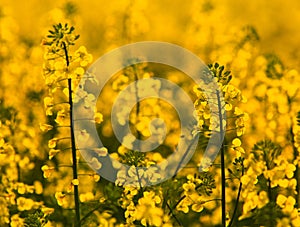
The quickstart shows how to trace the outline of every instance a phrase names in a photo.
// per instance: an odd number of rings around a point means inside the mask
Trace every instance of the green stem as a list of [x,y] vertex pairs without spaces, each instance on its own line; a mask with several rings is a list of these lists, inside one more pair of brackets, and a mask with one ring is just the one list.
[[[267,180],[268,195],[269,201],[273,201],[273,194],[271,184],[271,180],[269,177]],[[266,166],[268,171],[271,170],[271,166],[270,161],[268,157],[268,153],[267,155],[266,151],[263,151],[263,156],[266,163]]]
[[[172,210],[176,209],[176,208],[181,201],[185,198],[186,198],[186,195],[183,195],[177,202],[173,207]],[[222,200],[220,199],[213,199],[205,201],[204,202],[204,203],[218,200]],[[195,190],[197,191],[202,185],[201,183],[200,185],[196,186]],[[171,212],[171,210],[169,213],[170,216]]]
[[169,209],[171,214],[174,218],[178,225],[181,227],[183,226],[179,220],[174,213],[172,209],[168,203],[168,201],[166,204]]
[[[72,157],[73,179],[78,179],[77,162],[77,156],[75,142],[74,128],[73,115],[73,110],[72,91],[72,85],[70,77],[68,80],[69,97],[70,111],[70,127],[71,125],[70,131],[71,137]],[[76,227],[80,227],[81,226],[80,217],[80,209],[79,194],[78,185],[74,185],[74,191],[75,211],[75,225]]]
[[[300,208],[300,173],[299,166],[297,163],[296,168],[296,169],[294,173],[294,177],[297,181],[296,188],[297,195],[296,196],[296,200],[297,208]],[[295,146],[295,141],[294,136],[295,136],[293,132],[293,128],[291,126],[290,128],[291,140],[293,148],[294,157],[296,160],[296,158],[299,154],[299,153],[296,147]]]
[[65,43],[66,42],[61,43],[63,44],[63,49],[65,53],[66,64],[67,66],[68,67],[70,63],[68,54],[67,47]]
[[[138,90],[138,83],[137,85],[139,78],[138,73],[135,66],[134,65],[132,66],[134,71],[135,87],[136,109],[136,118],[138,119],[140,112],[140,106]],[[142,189],[142,185],[140,176],[139,175],[138,169],[136,167],[136,172],[138,179],[138,181],[140,189]],[[138,141],[141,141],[142,136],[139,130],[137,130],[137,137]]]
[[[72,160],[73,180],[78,179],[77,162],[77,155],[75,143],[74,127],[73,116],[73,109],[72,90],[72,83],[71,78],[68,78],[68,91],[69,95],[70,115],[70,124],[71,144],[72,156]],[[75,213],[75,225],[76,227],[80,227],[81,226],[80,217],[80,211],[79,192],[78,185],[74,185],[74,193]],[[66,43],[64,41],[63,44],[63,48],[65,55],[67,69],[69,66],[70,62]]]
[[[221,152],[221,190],[222,216],[222,227],[226,227],[226,188],[225,165],[225,147],[223,144],[226,142],[224,141],[222,145]],[[222,115],[221,102],[220,95],[219,91],[217,91],[218,109],[219,116],[220,122],[220,138],[223,138],[225,133],[223,127],[223,119]]]
[[[235,220],[235,218],[237,211],[240,197],[242,189],[242,184],[240,181],[238,192],[235,206],[232,217],[228,226],[229,227],[231,227]],[[244,174],[244,165],[242,164],[243,165],[242,168],[242,177]]]
[[101,208],[103,206],[101,203],[100,205],[91,210],[80,220],[80,224],[84,223],[85,220],[97,210]]
[[193,146],[195,142],[199,142],[196,140],[197,136],[195,136],[191,141],[187,148],[186,152],[183,155],[178,165],[177,166],[173,176],[172,179],[176,179],[175,178],[177,175],[178,171],[179,171],[182,164],[186,157],[189,153],[189,152],[192,148],[192,146]]

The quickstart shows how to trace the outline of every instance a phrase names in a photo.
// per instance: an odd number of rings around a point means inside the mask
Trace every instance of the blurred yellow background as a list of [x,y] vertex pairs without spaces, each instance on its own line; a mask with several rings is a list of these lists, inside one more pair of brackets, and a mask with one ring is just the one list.
[[[68,196],[74,181],[70,169],[65,168],[70,155],[69,149],[53,150],[58,140],[54,136],[61,136],[68,133],[68,127],[56,131],[57,122],[62,122],[69,110],[60,109],[52,116],[45,116],[45,109],[51,109],[60,101],[51,99],[49,92],[64,91],[55,83],[49,83],[49,77],[81,76],[87,66],[109,50],[133,42],[151,40],[171,42],[189,49],[208,64],[217,62],[232,72],[232,80],[229,86],[224,86],[224,95],[235,104],[224,106],[229,115],[227,125],[226,164],[231,165],[233,161],[243,153],[248,170],[243,177],[243,190],[240,203],[243,207],[237,216],[249,223],[258,220],[255,207],[263,214],[266,208],[273,211],[271,205],[277,203],[286,214],[286,219],[278,219],[278,226],[299,226],[300,217],[295,215],[300,207],[300,180],[300,124],[296,122],[300,103],[299,76],[300,50],[298,42],[300,38],[300,4],[298,0],[251,1],[219,0],[193,0],[189,1],[169,0],[154,1],[144,0],[122,0],[116,1],[93,0],[89,1],[29,0],[1,0],[0,9],[0,155],[3,144],[11,144],[0,161],[1,171],[7,169],[6,177],[14,180],[24,188],[24,183],[34,185],[38,197],[32,196],[28,210],[34,205],[34,201],[44,201],[45,205],[56,210],[51,221],[57,226],[67,226],[73,220],[68,220],[73,201],[69,196],[66,204],[62,206],[66,190]],[[54,25],[67,23],[75,28],[74,32],[81,35],[74,48],[69,49],[72,57],[79,53],[80,63],[75,57],[71,68],[68,64],[68,54],[61,47],[58,53],[42,45],[47,44],[45,38]],[[97,177],[86,165],[81,168],[86,174],[81,174],[80,187],[83,202],[95,200],[103,202],[117,201],[114,196],[105,198],[101,193],[106,182]],[[275,168],[267,169],[262,157],[259,164],[253,161],[252,147],[263,139],[269,139],[283,148],[282,155],[269,158]],[[2,186],[3,180],[0,184],[0,209],[6,219],[0,219],[0,224],[20,219],[17,213],[12,215],[11,208],[15,201],[7,201],[1,193],[12,192],[11,197],[17,196],[22,199],[22,193],[14,193],[15,186],[10,184]],[[199,226],[214,221],[214,227],[220,222],[220,207],[217,202],[208,204],[206,208],[209,212],[195,217],[193,211],[181,218],[193,225],[200,220]],[[127,152],[124,148],[114,141],[113,134],[110,130],[110,107],[105,103],[99,111],[103,120],[100,129],[114,147],[109,150],[116,157]],[[101,100],[107,101],[112,104],[119,88],[129,84],[133,78],[117,74],[110,83],[116,83],[116,90],[109,89]],[[165,75],[188,91],[197,93],[190,82],[174,72]],[[235,204],[237,182],[226,188],[228,196],[228,209],[231,213]],[[284,192],[275,196],[266,196],[268,190],[260,187],[258,180],[264,184],[268,181]],[[159,109],[158,113],[177,129],[174,116],[164,116],[171,112],[167,110],[168,106]],[[141,75],[145,78],[154,75],[162,76],[163,72],[156,66]],[[219,198],[220,190],[220,177],[218,173],[214,177],[217,187],[212,198]],[[167,142],[168,149],[173,150],[177,142],[175,132]],[[149,122],[142,119],[138,130],[149,132],[145,126]],[[173,188],[173,181],[170,187],[174,202],[178,199]],[[54,176],[48,181],[42,177],[52,172]],[[99,213],[99,222],[110,218]],[[291,199],[288,212],[283,203]],[[273,143],[269,142],[265,146],[263,141],[263,146],[272,150]],[[110,221],[114,223],[119,215],[117,211]],[[118,206],[122,216],[127,208]],[[270,220],[279,217],[268,212]],[[55,129],[47,134],[48,127],[52,128],[53,124]],[[109,195],[117,192],[112,186]],[[46,130],[42,134],[39,125],[45,129],[46,122]],[[263,215],[261,223],[268,223]],[[195,170],[187,167],[186,173]],[[198,164],[199,154],[193,164]],[[165,189],[160,187],[162,197]],[[21,214],[23,209],[22,203],[19,207]],[[156,215],[157,211],[153,208],[152,212]],[[245,133],[242,139],[236,139]],[[239,226],[245,226],[242,221]],[[91,192],[99,193],[94,196]],[[215,70],[219,66],[214,64]],[[166,214],[171,215],[167,209]]]
[[[218,10],[218,18],[214,20],[216,28],[225,26],[225,27],[246,25],[253,25],[257,30],[261,41],[262,49],[268,52],[274,52],[278,54],[286,65],[295,67],[299,62],[300,52],[299,48],[300,32],[299,28],[300,20],[300,2],[297,0],[281,1],[283,0],[265,1],[244,1],[228,0],[218,1],[207,1],[207,3]],[[145,33],[137,39],[133,39],[129,41],[148,40],[160,40],[184,45],[181,41],[185,39],[187,24],[191,21],[191,16],[195,10],[193,1],[171,0],[162,0],[160,1],[131,1],[135,4],[139,4],[143,8],[149,27]],[[103,36],[104,32],[112,26],[122,24],[121,14],[126,12],[130,3],[129,1],[105,1],[101,0],[83,1],[74,0],[76,15],[81,22],[81,26],[77,26],[77,31],[82,37],[81,41],[94,53],[96,57],[101,55],[102,47],[104,47],[109,40]],[[24,1],[19,0],[15,1],[7,0],[3,0],[1,5],[6,6],[12,16],[16,19],[21,33],[28,37],[35,39],[45,21],[44,20],[47,14],[56,8],[62,8],[68,1],[49,0],[41,1],[36,0]],[[115,35],[122,37],[123,33],[119,31],[120,33]],[[210,19],[207,23],[211,23]]]

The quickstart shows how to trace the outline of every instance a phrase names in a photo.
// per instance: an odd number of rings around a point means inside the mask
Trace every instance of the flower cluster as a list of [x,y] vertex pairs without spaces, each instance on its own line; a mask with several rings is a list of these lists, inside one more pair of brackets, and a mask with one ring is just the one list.
[[[164,0],[157,3],[142,0],[130,1],[107,2],[105,8],[102,1],[91,1],[82,5],[78,0],[68,1],[57,7],[59,1],[53,0],[49,11],[44,7],[32,11],[29,18],[27,8],[36,3],[0,3],[0,211],[0,226],[115,226],[119,227],[144,226],[246,226],[295,227],[300,226],[300,116],[299,67],[295,64],[298,58],[297,48],[289,55],[285,52],[289,46],[269,52],[273,47],[265,44],[291,43],[290,35],[282,33],[274,39],[275,23],[244,24],[242,17],[238,26],[235,22],[238,9],[243,6],[232,2],[219,5],[218,1],[198,0],[187,3],[182,2],[179,8],[169,3],[167,11],[158,11],[166,8]],[[151,62],[144,63],[135,58],[107,82],[98,98],[87,91],[90,85],[99,85],[93,70],[85,71],[94,59],[90,53],[103,53],[112,48],[137,41],[154,39],[166,40],[186,47],[206,62],[214,62],[207,67],[213,84],[202,83],[196,84],[183,72],[168,66]],[[163,168],[169,157],[177,152],[177,146],[182,136],[180,120],[176,111],[168,101],[178,97],[174,89],[163,90],[163,84],[156,76],[178,84],[194,102],[197,127],[189,128],[191,137],[198,135],[199,139],[195,154],[184,168],[179,161],[174,177],[155,185],[164,177]],[[92,113],[86,121],[96,125],[97,132],[105,147],[91,148],[91,157],[84,159],[72,137],[72,104],[82,104],[82,110]],[[215,161],[202,159],[207,143],[215,131],[226,136]],[[267,13],[271,11],[273,22],[287,16],[283,12],[275,15],[273,7],[283,7],[274,1],[265,8],[254,0],[249,6],[260,5],[257,15],[264,15],[263,20],[268,21]],[[128,123],[130,131],[121,135],[121,140],[117,141],[110,117],[117,96],[120,103],[115,119],[120,133]],[[146,146],[141,148],[146,152],[138,152],[137,140],[144,141],[152,137],[161,144],[153,150]],[[98,174],[107,164],[112,166],[116,177],[115,182],[109,182]],[[83,145],[92,139],[87,128],[75,132],[76,137]],[[152,97],[136,102],[139,97],[145,97],[150,94],[163,95],[165,100]],[[286,29],[291,32],[295,23],[285,23]],[[220,91],[208,90],[215,84]],[[137,102],[132,108],[123,104]],[[209,168],[199,169],[204,162]],[[109,155],[112,161],[102,162]],[[121,167],[120,163],[128,165],[128,169]],[[208,92],[215,92],[210,100]],[[118,97],[125,90],[127,95]],[[250,11],[243,7],[245,14]]]
[[[56,189],[55,198],[58,205],[64,208],[71,208],[75,207],[77,224],[80,225],[80,200],[88,202],[97,198],[86,198],[85,196],[91,189],[88,187],[83,187],[79,192],[79,185],[84,184],[89,181],[96,182],[101,178],[95,173],[88,173],[87,163],[79,167],[80,157],[74,144],[72,134],[74,130],[71,112],[73,103],[76,103],[80,101],[84,102],[84,106],[87,110],[92,108],[92,103],[97,99],[91,94],[87,93],[84,89],[86,81],[96,81],[92,74],[85,74],[85,69],[92,60],[91,54],[89,54],[83,45],[76,50],[72,52],[71,47],[80,36],[74,34],[74,27],[71,27],[67,24],[64,25],[60,24],[55,25],[43,43],[47,47],[44,56],[45,61],[44,66],[44,74],[45,82],[48,88],[48,95],[44,99],[44,106],[49,122],[39,125],[43,132],[52,134],[52,138],[48,140],[49,158],[49,162],[41,167],[44,177],[56,184]],[[89,120],[96,123],[101,123],[103,119],[101,114],[93,108],[95,118]],[[89,136],[86,131],[81,131],[79,136],[82,141]],[[102,148],[94,151],[100,155],[106,155],[107,151]],[[101,163],[95,162],[97,159],[91,165],[98,165],[101,169]],[[71,163],[67,161],[70,157]],[[71,139],[70,143],[66,142]],[[73,193],[74,199],[72,198]]]

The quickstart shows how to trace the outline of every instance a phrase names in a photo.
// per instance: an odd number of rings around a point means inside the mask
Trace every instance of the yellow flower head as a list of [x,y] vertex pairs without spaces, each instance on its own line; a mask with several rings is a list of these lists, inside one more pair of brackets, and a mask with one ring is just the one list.
[[62,192],[56,192],[55,195],[55,197],[59,206],[63,206],[66,202],[66,195]]
[[55,170],[55,168],[54,167],[50,167],[47,165],[45,165],[41,167],[41,169],[43,172],[44,179],[45,178],[49,178],[51,175]]

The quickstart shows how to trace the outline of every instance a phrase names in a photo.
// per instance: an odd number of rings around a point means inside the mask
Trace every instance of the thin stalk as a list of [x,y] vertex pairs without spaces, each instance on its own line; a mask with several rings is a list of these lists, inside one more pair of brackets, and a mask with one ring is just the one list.
[[179,171],[182,164],[189,152],[192,147],[197,140],[196,139],[197,137],[195,136],[191,141],[187,148],[187,149],[183,155],[183,156],[177,166],[173,176],[172,179],[176,179],[175,178],[177,175],[178,171]]
[[225,148],[226,147],[222,146],[221,151],[221,191],[222,215],[222,227],[226,227],[226,185],[225,168]]
[[[300,171],[298,163],[296,166],[296,169],[294,173],[294,176],[297,181],[296,188],[297,195],[296,196],[296,200],[297,208],[300,208]],[[290,127],[291,140],[293,148],[294,157],[296,160],[296,158],[299,154],[299,153],[296,147],[295,146],[295,141],[294,136],[296,135],[294,135],[292,127]]]
[[[72,91],[72,85],[70,77],[68,80],[69,97],[70,111],[70,127],[72,154],[72,161],[73,175],[73,179],[78,179],[77,168],[77,156],[75,144],[74,128],[73,115],[73,110]],[[76,227],[80,227],[81,226],[80,217],[80,209],[79,194],[78,185],[74,185],[74,192],[75,212],[75,225]]]
[[65,42],[61,43],[63,44],[63,48],[65,55],[66,63],[67,67],[68,67],[70,63],[68,53],[67,47]]
[[171,214],[174,218],[179,226],[182,227],[183,226],[179,219],[177,218],[175,214],[174,214],[172,209],[168,203],[168,201],[166,204],[169,209]]
[[300,172],[298,164],[296,165],[296,169],[294,173],[295,175],[296,181],[297,179],[296,192],[297,190],[296,200],[297,208],[300,208]]
[[80,220],[80,224],[84,223],[85,220],[97,210],[101,208],[103,206],[101,203],[100,205],[91,210]]
[[[140,106],[138,90],[138,86],[137,84],[139,79],[137,70],[136,69],[134,65],[133,66],[134,71],[135,87],[136,109],[135,115],[136,113],[136,118],[138,119],[140,112]],[[142,186],[141,179],[139,175],[138,169],[136,167],[136,172],[138,179],[138,181],[140,189],[142,189]],[[142,137],[141,133],[137,129],[137,139],[140,141]]]
[[[183,199],[186,198],[186,195],[183,195],[177,202],[170,211],[169,214],[170,215],[171,214],[171,210],[174,210]],[[207,200],[203,202],[203,204],[207,202],[215,201],[222,200],[220,199],[210,199],[212,200]],[[199,185],[194,189],[197,190],[203,185],[200,185],[202,184]]]
[[[226,227],[226,188],[225,165],[225,149],[224,142],[223,142],[221,150],[221,193],[222,219],[222,227]],[[220,95],[219,91],[217,91],[218,107],[220,123],[220,137],[223,138],[225,133],[223,127],[223,121],[221,105]]]
[[[228,226],[229,227],[231,227],[235,220],[235,218],[237,211],[239,202],[240,196],[242,189],[242,182],[240,182],[237,196],[236,202],[233,213],[232,217]],[[242,177],[244,174],[244,164],[242,167]]]
[[[273,194],[271,185],[271,181],[269,177],[267,180],[268,194],[269,201],[273,201]],[[266,166],[268,171],[271,170],[270,163],[269,165],[269,160],[266,152],[264,150],[263,155],[264,159],[266,163]]]
[[[73,178],[74,180],[78,179],[77,160],[77,155],[75,143],[74,127],[73,116],[73,110],[72,89],[72,82],[71,78],[68,78],[68,92],[69,96],[70,116],[70,127],[71,141],[72,161]],[[75,213],[75,227],[81,227],[80,216],[80,211],[79,192],[78,185],[74,185],[74,193]],[[66,64],[66,65],[68,69],[70,63],[69,58],[67,46],[65,42],[63,42],[63,49],[65,54]]]
[[183,199],[186,198],[186,195],[183,195],[177,202],[173,207],[174,208],[170,209],[169,215],[170,215],[172,210],[174,210]]

